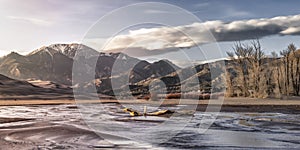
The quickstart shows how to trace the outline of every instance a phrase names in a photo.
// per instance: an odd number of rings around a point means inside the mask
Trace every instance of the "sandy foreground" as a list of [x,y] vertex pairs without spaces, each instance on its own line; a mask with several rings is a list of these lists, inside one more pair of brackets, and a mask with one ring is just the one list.
[[[101,149],[105,148],[112,149],[130,149],[136,146],[128,145],[116,145],[106,141],[89,129],[81,117],[80,113],[77,109],[76,104],[110,103],[127,104],[141,104],[148,103],[159,104],[163,106],[190,105],[198,105],[197,110],[200,111],[205,111],[208,105],[212,108],[211,111],[215,111],[219,110],[225,112],[271,112],[296,114],[300,113],[300,100],[259,99],[231,98],[230,99],[220,100],[202,100],[198,101],[194,100],[166,100],[162,102],[151,102],[143,100],[134,101],[132,100],[124,100],[120,101],[116,100],[83,100],[79,101],[71,100],[0,100],[0,149],[9,149],[13,150],[28,149]],[[148,149],[147,145],[145,148],[139,147],[141,149]]]
[[[82,150],[97,149],[130,149],[138,146],[131,144],[115,144],[103,139],[100,135],[96,133],[90,128],[86,124],[76,106],[67,101],[57,101],[54,103],[39,103],[45,105],[36,105],[39,101],[32,101],[23,106],[18,103],[12,103],[19,106],[0,106],[0,150],[35,150],[70,149]],[[126,139],[118,139],[125,142],[126,142]]]

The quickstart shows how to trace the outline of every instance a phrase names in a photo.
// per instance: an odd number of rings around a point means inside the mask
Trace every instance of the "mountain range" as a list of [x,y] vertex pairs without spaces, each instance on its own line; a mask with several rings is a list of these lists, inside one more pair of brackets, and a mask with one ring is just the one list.
[[[79,44],[54,44],[49,46],[45,46],[33,51],[26,55],[21,55],[15,52],[13,52],[1,58],[0,59],[0,74],[18,80],[36,81],[36,80],[52,82],[63,86],[77,88],[92,88],[96,85],[98,92],[102,94],[110,95],[114,95],[111,83],[112,80],[119,81],[124,84],[124,80],[128,80],[128,82],[131,92],[137,95],[149,93],[149,86],[153,80],[160,80],[166,85],[169,93],[176,92],[180,89],[181,84],[197,78],[202,85],[209,86],[211,81],[209,68],[208,64],[203,64],[191,67],[181,68],[167,60],[162,60],[152,63],[132,57],[122,53],[101,53],[87,46]],[[79,83],[72,83],[72,71],[74,62],[80,64],[82,69],[93,68],[96,69],[89,69],[95,72],[95,76],[93,81],[87,81]],[[39,91],[36,86],[28,82],[27,86],[30,86],[31,91]],[[199,89],[199,84],[188,86],[188,89],[193,90]],[[120,85],[118,90],[121,91],[128,85]],[[193,73],[188,71],[190,70],[197,70]],[[90,62],[96,62],[96,66],[95,66]],[[178,79],[180,75],[182,79]]]

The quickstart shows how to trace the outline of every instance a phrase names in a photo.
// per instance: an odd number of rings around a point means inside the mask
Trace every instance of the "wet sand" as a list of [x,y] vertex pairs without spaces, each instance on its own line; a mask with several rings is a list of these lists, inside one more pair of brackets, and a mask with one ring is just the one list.
[[[76,103],[85,103],[89,104],[94,103],[109,103],[130,104],[159,103],[161,102],[151,102],[143,100],[134,101],[130,100],[124,100],[120,101],[114,100],[83,100],[79,101],[69,100],[0,100],[0,149],[9,149],[13,150],[26,149],[84,149],[107,148],[114,149],[119,148],[128,149],[136,147],[132,145],[116,145],[106,141],[89,129],[89,128],[82,119],[80,113],[77,108]],[[221,112],[270,112],[294,114],[300,113],[300,100],[288,100],[266,99],[257,99],[231,98],[230,99],[209,101],[205,100],[195,101],[197,100],[165,100],[160,106],[164,106],[189,105],[198,105],[197,110],[200,111],[204,111],[209,103],[218,110],[221,106]],[[139,149],[149,149],[147,147],[139,147]]]
[[33,150],[56,149],[77,149],[84,150],[89,149],[106,148],[115,149],[113,148],[128,149],[136,146],[132,145],[116,145],[105,140],[86,125],[80,113],[75,105],[66,104],[62,105],[45,105],[11,106],[0,106],[0,149],[19,150]]
[[[0,149],[46,149],[87,149],[91,145],[96,142],[102,142],[103,140],[93,132],[89,130],[81,120],[79,113],[74,109],[69,108],[62,105],[59,105],[54,107],[50,107],[46,105],[37,105],[35,106],[4,106],[0,107]],[[88,140],[89,145],[85,144]]]
[[[49,123],[32,123],[34,124],[27,125],[13,126],[4,128],[0,128],[0,134],[1,132],[0,141],[0,149],[12,149],[10,150],[19,149],[87,149],[97,145],[93,145],[90,143],[97,142],[100,146],[102,139],[91,131],[77,128],[72,126],[62,125],[57,125]],[[105,145],[104,141],[101,145]],[[84,144],[84,142],[89,143],[89,144]],[[9,120],[12,118],[6,118]],[[109,146],[113,148],[113,145]]]

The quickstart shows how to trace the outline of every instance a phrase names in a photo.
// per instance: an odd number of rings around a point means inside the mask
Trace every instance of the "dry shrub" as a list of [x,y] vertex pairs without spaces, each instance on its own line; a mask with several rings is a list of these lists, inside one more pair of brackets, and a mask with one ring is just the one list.
[[172,94],[167,94],[166,97],[166,99],[180,99],[181,97],[181,93],[170,93]]
[[[179,98],[188,99],[194,99],[201,100],[216,99],[221,96],[224,96],[224,93],[218,93],[212,94],[206,93],[202,94],[194,93],[183,93],[185,94],[179,93],[171,93],[166,95],[165,99],[181,99]],[[150,99],[150,95],[142,95],[144,96],[139,96],[138,99],[144,99],[148,100]],[[159,97],[160,99],[164,99],[164,97]]]
[[210,96],[212,95],[208,94],[202,94],[204,100],[205,99],[210,99]]
[[210,94],[204,94],[190,93],[186,93],[182,95],[181,93],[170,93],[172,94],[167,94],[166,97],[166,99],[180,99],[181,97],[185,99],[197,99],[199,100],[210,99]]
[[141,95],[136,98],[138,99],[142,99],[149,100],[150,99],[150,95]]

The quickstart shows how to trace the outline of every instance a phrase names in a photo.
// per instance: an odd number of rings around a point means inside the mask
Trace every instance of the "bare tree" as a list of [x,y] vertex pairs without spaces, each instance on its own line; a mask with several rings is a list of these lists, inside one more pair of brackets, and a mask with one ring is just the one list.
[[284,84],[283,88],[285,92],[284,93],[285,95],[289,95],[290,89],[290,56],[291,52],[290,49],[288,49],[280,51],[280,55],[284,56],[283,57],[283,66],[284,74],[283,78]]
[[288,51],[284,50],[282,50],[281,52],[280,50],[280,55],[283,56],[283,73],[284,71],[283,77],[284,85],[283,83],[283,87],[284,93],[283,94],[287,95],[288,91],[288,76],[287,78],[288,72],[288,55],[289,55]]
[[276,52],[272,52],[271,55],[272,59],[271,61],[273,76],[273,80],[275,81],[276,85],[278,87],[278,91],[279,93],[277,94],[281,96],[283,93],[283,88],[282,90],[283,85],[282,78],[283,78],[282,71],[282,65],[281,60]]
[[299,80],[300,76],[299,71],[299,55],[296,51],[297,49],[295,45],[294,44],[290,44],[288,47],[288,52],[289,50],[291,54],[290,55],[290,71],[289,69],[291,76],[292,88],[294,96],[295,95],[299,95]]
[[225,74],[226,84],[226,88],[227,86],[226,91],[226,96],[229,97],[233,97],[234,95],[234,80],[235,76],[233,74],[234,71],[233,68],[232,68],[228,66],[227,65]]
[[299,69],[300,65],[299,67],[300,59],[300,53],[298,52],[294,52],[294,55],[296,64],[295,68],[296,66],[295,79],[295,83],[294,87],[295,91],[295,93],[298,97],[300,94],[300,67]]
[[249,57],[250,53],[251,53],[248,48],[247,48],[239,42],[238,42],[234,45],[233,50],[233,52],[227,52],[227,54],[234,63],[233,64],[234,67],[238,73],[238,81],[241,87],[241,91],[243,96],[246,97],[250,95],[248,88],[248,84],[247,79],[248,73],[249,75],[248,68],[246,58]]
[[267,87],[266,84],[268,83],[262,83],[263,80],[260,80],[264,77],[266,78],[264,75],[263,70],[264,72],[263,62],[265,55],[261,47],[261,45],[258,39],[257,40],[253,40],[251,43],[251,45],[246,48],[249,53],[249,55],[247,58],[247,60],[250,65],[249,66],[250,71],[251,69],[252,79],[253,84],[252,82],[253,89],[255,93],[254,94],[255,97],[259,97],[262,93],[264,90],[265,92]]

